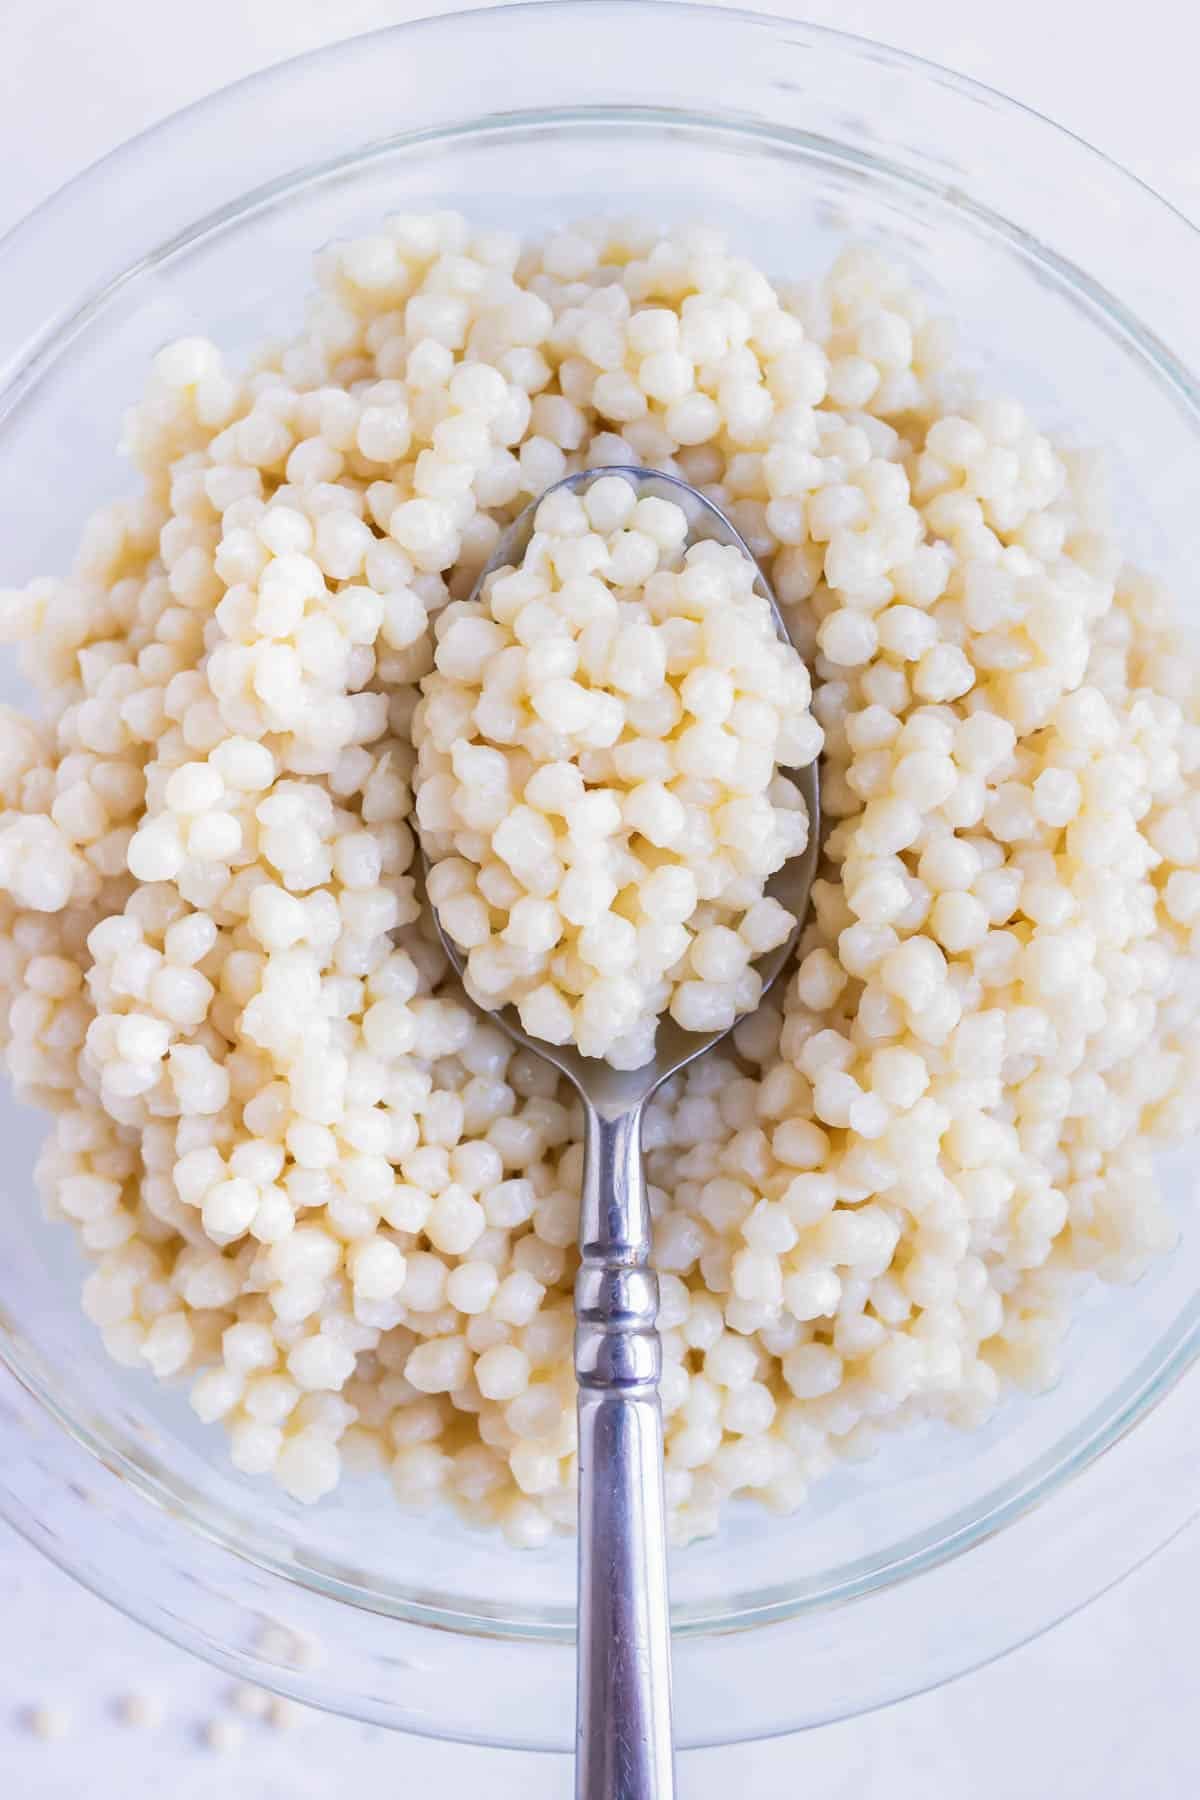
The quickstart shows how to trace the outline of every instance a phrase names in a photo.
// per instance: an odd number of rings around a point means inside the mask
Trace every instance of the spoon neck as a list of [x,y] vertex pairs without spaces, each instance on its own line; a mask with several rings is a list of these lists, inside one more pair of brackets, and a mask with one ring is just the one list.
[[610,1117],[589,1106],[586,1110],[585,1149],[580,1218],[580,1245],[582,1260],[635,1266],[648,1262],[651,1244],[651,1221],[642,1163],[641,1134],[644,1101]]

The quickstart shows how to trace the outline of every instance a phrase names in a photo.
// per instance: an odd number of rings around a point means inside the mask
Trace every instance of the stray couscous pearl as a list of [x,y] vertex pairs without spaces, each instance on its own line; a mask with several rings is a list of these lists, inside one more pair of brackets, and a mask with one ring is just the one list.
[[201,1730],[201,1739],[205,1747],[218,1754],[229,1755],[241,1750],[244,1740],[244,1728],[237,1720],[223,1716],[217,1716],[205,1722]]
[[[965,399],[946,328],[904,276],[867,249],[848,249],[810,289],[782,294],[712,231],[591,222],[532,247],[441,213],[391,217],[378,231],[322,253],[308,326],[241,375],[199,337],[162,351],[125,436],[142,488],[88,525],[70,575],[3,596],[0,621],[46,704],[44,722],[0,711],[0,963],[7,1067],[18,1093],[54,1115],[37,1182],[50,1217],[68,1221],[92,1263],[82,1306],[119,1363],[187,1383],[198,1416],[225,1427],[235,1468],[314,1503],[347,1474],[387,1478],[404,1508],[452,1505],[529,1547],[574,1524],[575,1408],[571,1347],[581,1122],[570,1091],[470,1007],[449,976],[414,876],[414,826],[447,839],[428,886],[488,1005],[516,993],[536,1034],[609,1046],[669,1005],[700,1029],[752,1004],[752,964],[792,923],[761,886],[790,798],[772,770],[823,748],[824,857],[791,979],[653,1101],[644,1128],[661,1293],[668,1498],[677,1539],[711,1532],[734,1494],[792,1511],[827,1470],[921,1420],[978,1425],[1007,1389],[1053,1383],[1077,1290],[1089,1278],[1129,1282],[1173,1240],[1151,1152],[1193,1130],[1200,1090],[1200,678],[1163,597],[1109,541],[1092,457],[1058,450],[1014,402]],[[756,626],[736,567],[682,549],[674,510],[604,481],[548,506],[526,567],[494,579],[482,609],[465,604],[504,527],[561,475],[622,464],[657,466],[708,492],[746,536],[814,673],[812,701]],[[299,1640],[283,1627],[277,1662],[295,1665]]]
[[283,1731],[295,1728],[303,1719],[305,1709],[296,1702],[285,1696],[271,1696],[266,1715],[268,1722],[273,1729]]
[[233,1689],[230,1698],[233,1709],[247,1718],[258,1719],[266,1718],[270,1709],[272,1698],[268,1691],[248,1683],[242,1683]]
[[70,1735],[73,1725],[72,1714],[67,1706],[54,1702],[41,1702],[30,1707],[25,1714],[26,1723],[31,1733],[44,1741],[61,1741]]
[[117,1714],[122,1723],[136,1730],[153,1730],[161,1725],[166,1715],[166,1708],[160,1696],[146,1691],[136,1690],[121,1696],[117,1704]]

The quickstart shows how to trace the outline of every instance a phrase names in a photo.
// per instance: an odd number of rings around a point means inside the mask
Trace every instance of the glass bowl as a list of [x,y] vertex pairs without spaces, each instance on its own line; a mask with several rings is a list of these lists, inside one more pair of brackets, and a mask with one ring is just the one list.
[[[491,222],[527,229],[606,209],[720,222],[769,269],[789,277],[817,271],[847,232],[885,245],[947,303],[996,380],[1072,441],[1112,445],[1127,545],[1191,601],[1195,565],[1200,242],[1182,217],[1092,150],[988,89],[876,45],[775,19],[645,0],[587,0],[449,16],[357,39],[269,71],[187,110],[106,159],[47,203],[0,246],[0,534],[8,583],[64,567],[87,510],[130,485],[115,450],[121,413],[165,339],[203,330],[236,351],[297,323],[313,248],[397,208],[455,206]],[[495,1744],[567,1749],[573,1714],[573,1543],[519,1554],[446,1518],[406,1518],[380,1486],[350,1485],[313,1510],[232,1473],[220,1436],[198,1425],[180,1396],[109,1365],[76,1300],[83,1269],[65,1228],[42,1223],[30,1180],[39,1122],[5,1099],[0,1261],[0,1504],[19,1529],[96,1590],[169,1637],[246,1677],[327,1707],[405,1729]],[[1062,1383],[1038,1401],[1010,1400],[980,1435],[925,1431],[833,1476],[791,1520],[735,1508],[721,1534],[674,1557],[679,1742],[689,1746],[766,1735],[843,1717],[943,1681],[1023,1640],[1117,1580],[1183,1525],[1194,1508],[1195,1382],[1150,1413],[1200,1347],[1200,1246],[1186,1231],[1180,1249],[1133,1289],[1092,1294],[1073,1330]],[[1182,1214],[1195,1180],[1195,1156],[1166,1158],[1162,1175]]]

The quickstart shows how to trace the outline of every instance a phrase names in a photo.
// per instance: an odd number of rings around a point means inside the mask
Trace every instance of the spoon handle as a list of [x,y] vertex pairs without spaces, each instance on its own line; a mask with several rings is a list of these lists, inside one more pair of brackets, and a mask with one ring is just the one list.
[[576,1800],[673,1800],[675,1790],[671,1723],[670,1636],[663,1478],[663,1432],[659,1389],[661,1347],[656,1325],[659,1286],[650,1265],[650,1217],[642,1165],[640,1104],[612,1118],[603,1117],[588,1103],[580,1235],[582,1261],[576,1282],[579,1463],[578,1682]]

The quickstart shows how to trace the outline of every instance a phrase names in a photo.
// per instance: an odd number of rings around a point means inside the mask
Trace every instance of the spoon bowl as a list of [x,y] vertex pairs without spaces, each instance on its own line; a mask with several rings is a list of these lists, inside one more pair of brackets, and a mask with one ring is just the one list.
[[[610,1117],[646,1102],[661,1084],[727,1037],[740,1021],[708,1034],[687,1031],[666,1013],[659,1021],[653,1058],[635,1070],[618,1070],[602,1059],[583,1056],[574,1045],[553,1045],[531,1036],[522,1027],[515,1006],[490,1011],[472,1001],[484,1017],[495,1021],[523,1047],[547,1060],[598,1110]],[[545,499],[558,492],[585,493],[596,480],[617,475],[628,481],[640,497],[660,498],[681,507],[688,521],[688,545],[709,540],[736,548],[756,568],[755,590],[768,601],[779,638],[791,642],[784,618],[767,581],[740,533],[719,507],[679,477],[636,466],[613,466],[579,471],[554,484],[523,510],[502,537],[476,582],[470,600],[478,601],[489,578],[502,569],[519,564],[533,535],[537,510]],[[802,769],[782,771],[794,782],[805,802],[810,829],[805,849],[780,867],[765,888],[797,922],[786,941],[754,961],[763,986],[759,1004],[790,960],[805,917],[819,856],[820,821],[818,765],[815,761]],[[431,908],[442,946],[460,981],[465,981],[465,960],[460,949],[443,929],[435,906]],[[429,867],[421,850],[422,868]]]

